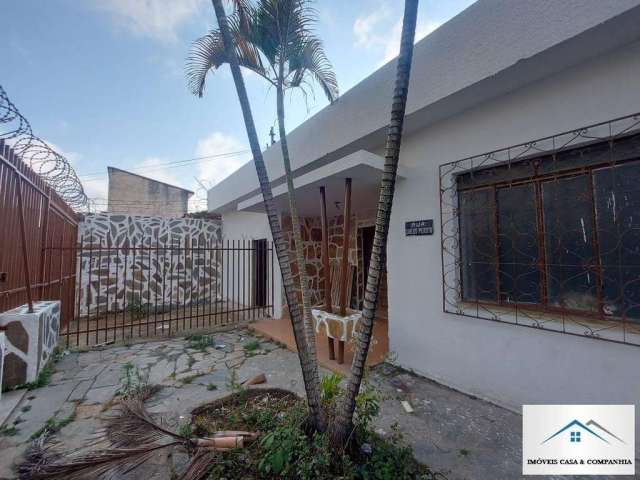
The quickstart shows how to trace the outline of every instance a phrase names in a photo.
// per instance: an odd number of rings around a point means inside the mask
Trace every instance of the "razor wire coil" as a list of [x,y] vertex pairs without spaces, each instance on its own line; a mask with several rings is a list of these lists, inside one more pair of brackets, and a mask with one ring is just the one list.
[[20,112],[18,108],[12,103],[2,85],[0,85],[0,138],[8,143],[16,154],[40,176],[75,212],[87,208],[88,200],[78,176],[67,158],[52,148],[49,144],[33,133],[30,123]]

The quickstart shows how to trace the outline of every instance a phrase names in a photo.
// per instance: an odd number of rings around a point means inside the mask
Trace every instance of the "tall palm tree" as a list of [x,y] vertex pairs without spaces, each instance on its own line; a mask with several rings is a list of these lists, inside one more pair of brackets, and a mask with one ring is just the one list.
[[[236,13],[228,24],[236,49],[239,65],[259,75],[276,90],[278,127],[288,193],[289,206],[304,315],[305,328],[309,352],[312,359],[316,359],[315,335],[311,315],[311,306],[302,239],[285,124],[284,96],[287,91],[293,89],[301,89],[304,95],[311,79],[318,83],[328,100],[332,102],[337,98],[338,92],[336,77],[324,52],[321,41],[312,32],[316,21],[315,11],[306,0],[258,0],[255,6],[245,0],[236,1]],[[202,96],[207,73],[217,69],[229,60],[224,50],[220,29],[216,29],[195,41],[187,65],[187,75],[193,93]]]
[[196,41],[187,64],[187,75],[190,88],[195,94],[202,96],[207,72],[225,63],[229,64],[240,103],[267,216],[283,281],[283,285],[301,365],[311,420],[316,429],[323,431],[326,427],[326,419],[320,403],[320,388],[317,361],[314,354],[310,353],[307,331],[296,293],[289,259],[288,244],[283,234],[274,201],[268,176],[258,138],[240,66],[246,66],[248,56],[256,57],[252,46],[238,37],[237,33],[241,28],[246,29],[250,18],[246,15],[250,10],[244,0],[235,0],[236,10],[233,14],[227,17],[221,0],[212,0],[218,23],[219,29]]
[[385,255],[400,149],[409,84],[418,7],[419,0],[405,0],[405,6],[400,51],[397,61],[395,84],[391,112],[391,118],[387,130],[384,170],[380,187],[372,252],[367,277],[363,308],[362,329],[358,338],[351,368],[351,373],[345,394],[336,416],[332,434],[337,445],[344,445],[349,435],[357,396],[359,392],[365,369],[365,363],[372,336],[373,322],[377,305],[380,280],[385,264]]

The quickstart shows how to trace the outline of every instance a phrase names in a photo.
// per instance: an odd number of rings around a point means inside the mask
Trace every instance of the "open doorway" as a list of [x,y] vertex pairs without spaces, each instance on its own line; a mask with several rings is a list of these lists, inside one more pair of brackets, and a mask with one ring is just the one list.
[[267,239],[258,239],[253,241],[253,294],[254,306],[259,307],[263,307],[267,306]]

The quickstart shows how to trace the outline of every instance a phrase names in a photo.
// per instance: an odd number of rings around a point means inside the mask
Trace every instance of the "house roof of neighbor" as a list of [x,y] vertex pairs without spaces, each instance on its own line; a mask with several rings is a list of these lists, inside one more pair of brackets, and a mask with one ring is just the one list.
[[[405,126],[405,132],[410,133],[487,101],[619,47],[640,39],[640,0],[559,0],[541,1],[519,0],[479,0],[420,41],[415,47]],[[288,139],[295,176],[299,176],[357,151],[381,145],[388,117],[395,73],[395,61],[393,59],[288,134]],[[236,210],[239,203],[259,193],[259,186],[253,165],[250,161],[209,191],[208,208],[219,213]],[[263,153],[273,186],[285,182],[279,144],[275,144]]]
[[169,187],[187,192],[192,196],[194,192],[190,190],[181,187],[157,180],[135,173],[115,167],[109,166],[107,168],[110,177],[112,172],[122,173],[140,178],[150,182],[154,182],[160,184],[165,185]]

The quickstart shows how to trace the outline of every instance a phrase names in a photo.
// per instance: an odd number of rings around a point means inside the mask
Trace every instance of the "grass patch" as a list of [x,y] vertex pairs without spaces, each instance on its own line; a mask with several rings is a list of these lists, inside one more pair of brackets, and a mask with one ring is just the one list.
[[255,353],[260,347],[260,342],[256,340],[252,340],[244,344],[243,348],[245,352],[250,353]]
[[25,388],[28,390],[32,390],[36,389],[41,388],[47,385],[51,382],[51,378],[54,372],[54,370],[51,366],[47,365],[40,371],[35,381],[25,383],[24,385],[17,387],[18,388]]
[[215,338],[210,335],[194,334],[186,337],[188,344],[188,348],[204,351],[208,347],[215,345]]
[[53,434],[57,432],[67,425],[74,421],[75,417],[75,413],[74,413],[63,419],[58,419],[55,417],[51,417],[46,421],[45,425],[31,435],[32,440],[39,438],[44,435],[49,435]]
[[6,425],[1,428],[0,429],[0,436],[4,436],[9,437],[17,435],[19,433],[19,429],[17,427],[13,426],[6,426]]
[[214,384],[213,383],[209,383],[206,387],[208,391],[212,391],[217,390],[218,387]]
[[203,438],[221,430],[242,430],[260,432],[259,440],[251,448],[220,452],[212,466],[207,478],[300,479],[331,479],[338,478],[354,480],[406,480],[418,478],[429,479],[438,478],[429,468],[417,462],[396,427],[389,438],[383,439],[373,433],[368,427],[357,427],[350,446],[344,455],[338,455],[327,434],[309,433],[307,426],[307,408],[305,402],[291,392],[277,389],[245,390],[244,391],[195,410],[192,417],[193,435]]

